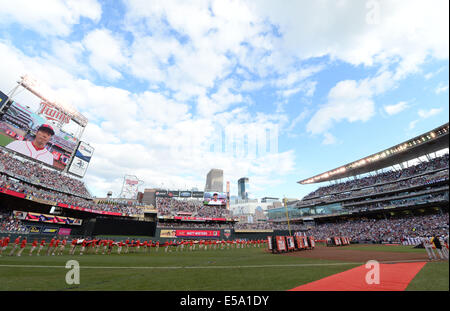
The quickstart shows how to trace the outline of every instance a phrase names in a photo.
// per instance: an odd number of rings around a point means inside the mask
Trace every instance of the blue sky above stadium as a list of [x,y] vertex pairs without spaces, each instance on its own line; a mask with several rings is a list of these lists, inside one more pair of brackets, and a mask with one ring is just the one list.
[[[299,198],[315,189],[317,185],[302,186],[296,182],[386,148],[448,122],[448,30],[449,26],[448,1],[282,1],[150,1],[68,1],[50,0],[34,1],[16,0],[13,5],[5,0],[0,0],[0,88],[4,93],[13,88],[21,75],[28,73],[51,88],[59,97],[76,108],[90,120],[82,138],[96,149],[85,179],[88,188],[97,196],[103,196],[110,190],[119,195],[124,174],[135,175],[146,182],[143,187],[196,188],[203,189],[207,172],[212,168],[223,168],[225,180],[231,182],[232,194],[237,194],[237,179],[249,176],[251,197],[269,196]],[[20,102],[30,99],[23,94]]]

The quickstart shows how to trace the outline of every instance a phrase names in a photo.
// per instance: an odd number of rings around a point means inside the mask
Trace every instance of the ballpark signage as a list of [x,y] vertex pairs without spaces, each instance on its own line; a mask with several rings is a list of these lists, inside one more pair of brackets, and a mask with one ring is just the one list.
[[192,197],[195,198],[203,198],[204,196],[204,192],[200,191],[192,191]]
[[183,191],[181,192],[180,193],[180,197],[191,197],[191,191]]
[[168,192],[165,190],[158,190],[155,192],[155,196],[160,197],[166,197],[168,196]]
[[9,97],[7,95],[0,91],[0,110],[1,108],[4,104],[5,104]]
[[71,117],[68,115],[60,111],[54,107],[45,102],[41,102],[38,114],[43,115],[46,119],[57,122],[61,124],[68,124],[70,123]]
[[286,241],[284,236],[276,236],[276,241],[277,249],[279,252],[283,251],[287,251],[286,246]]
[[68,172],[80,177],[84,177],[84,176],[86,172],[94,150],[95,149],[83,142],[80,142],[68,171]]
[[43,233],[56,234],[58,232],[58,228],[56,228],[44,227],[41,232]]
[[175,233],[177,237],[220,237],[220,231],[216,230],[176,230]]

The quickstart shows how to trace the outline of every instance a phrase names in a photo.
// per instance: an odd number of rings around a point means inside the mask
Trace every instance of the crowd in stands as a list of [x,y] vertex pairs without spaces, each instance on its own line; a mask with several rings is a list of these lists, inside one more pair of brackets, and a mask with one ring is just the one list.
[[448,201],[448,192],[446,193],[435,193],[419,196],[407,198],[399,199],[392,198],[391,200],[387,201],[372,203],[368,203],[360,204],[352,206],[348,205],[346,206],[346,210],[349,210],[350,207],[352,211],[362,211],[379,208],[382,208],[390,206],[401,207],[421,204],[433,202],[441,202],[445,200]]
[[274,223],[270,222],[258,223],[241,223],[239,222],[234,224],[234,229],[237,230],[289,230],[287,229],[294,230],[303,230],[307,227],[305,225],[301,224],[290,223],[288,227],[288,223]]
[[15,219],[12,215],[11,213],[1,213],[0,216],[0,233],[29,233],[29,231],[27,227],[23,225],[21,221],[19,219]]
[[36,198],[66,204],[98,211],[120,213],[124,215],[143,215],[143,210],[138,205],[140,203],[133,203],[133,205],[129,205],[129,202],[125,203],[116,202],[104,203],[96,203],[92,200],[87,199],[47,189],[37,187],[33,185],[25,183],[12,179],[8,176],[4,175],[0,173],[0,187],[9,189],[10,190],[32,196]]
[[449,216],[448,212],[444,214],[440,214],[413,216],[399,218],[383,219],[362,219],[350,220],[338,223],[332,223],[318,224],[313,228],[309,230],[308,235],[312,235],[318,240],[323,240],[330,237],[337,236],[344,236],[349,237],[354,241],[373,241],[377,242],[381,241],[390,242],[402,241],[407,238],[425,237],[437,235],[442,236],[447,236],[449,231]]
[[62,173],[52,169],[46,168],[38,164],[15,156],[11,153],[5,150],[0,148],[0,172],[4,173],[16,178],[35,185],[82,197],[89,199],[92,197],[86,188],[83,182],[77,179],[67,176]]
[[182,212],[186,216],[196,217],[219,218],[227,218],[231,217],[230,211],[223,207],[209,206],[205,206],[201,200],[196,200],[178,199],[162,197],[156,197],[156,207],[158,211],[158,215],[165,216],[180,216]]
[[449,157],[448,153],[440,157],[437,157],[429,161],[425,162],[397,171],[391,171],[385,172],[372,176],[351,180],[341,183],[321,187],[305,196],[301,201],[297,202],[297,206],[305,206],[319,203],[328,202],[383,193],[385,192],[396,191],[413,187],[433,184],[444,180],[448,180],[449,176],[448,165]]
[[206,229],[210,230],[215,229],[219,230],[220,229],[230,229],[232,228],[230,224],[228,223],[211,223],[201,222],[203,223],[190,222],[184,221],[186,222],[158,222],[157,228],[168,229]]

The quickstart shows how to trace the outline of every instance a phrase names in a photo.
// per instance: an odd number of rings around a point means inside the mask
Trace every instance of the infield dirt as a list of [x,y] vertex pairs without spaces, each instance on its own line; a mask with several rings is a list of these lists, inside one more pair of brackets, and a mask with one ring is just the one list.
[[426,252],[422,253],[393,252],[391,251],[388,252],[363,250],[345,249],[345,247],[334,247],[318,246],[314,249],[287,253],[283,255],[304,258],[310,258],[328,260],[340,260],[350,262],[366,262],[370,260],[376,260],[382,262],[391,261],[395,262],[404,261],[427,261],[428,259]]

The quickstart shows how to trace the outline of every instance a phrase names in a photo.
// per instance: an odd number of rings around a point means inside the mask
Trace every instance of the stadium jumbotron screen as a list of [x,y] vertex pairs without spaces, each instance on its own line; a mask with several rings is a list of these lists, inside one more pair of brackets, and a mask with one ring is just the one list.
[[[50,124],[49,120],[44,116],[32,111],[29,107],[13,102],[9,108],[5,112],[0,121],[0,145],[6,148],[38,161],[48,164],[59,170],[63,170],[68,163],[71,155],[77,145],[77,139],[71,135],[56,127]],[[40,125],[49,125],[52,130],[44,131],[39,131]],[[43,137],[40,132],[50,133],[53,129],[53,135]],[[37,139],[44,143],[44,148],[37,145]]]
[[222,192],[205,192],[204,195],[204,205],[209,206],[217,206],[222,207],[226,206],[227,196],[227,194]]

